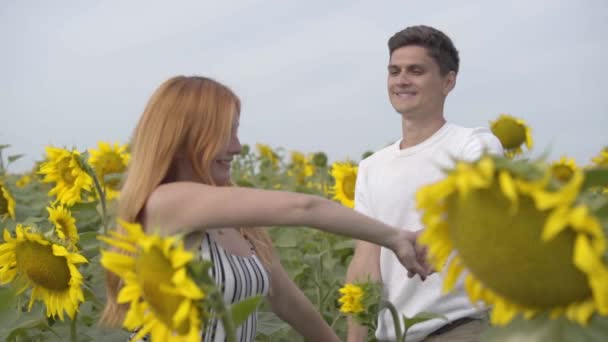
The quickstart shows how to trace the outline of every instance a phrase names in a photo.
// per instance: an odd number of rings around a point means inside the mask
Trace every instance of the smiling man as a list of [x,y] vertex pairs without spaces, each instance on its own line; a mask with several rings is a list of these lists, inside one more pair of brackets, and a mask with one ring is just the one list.
[[[459,55],[450,38],[437,29],[426,26],[413,26],[396,33],[388,42],[390,56],[387,81],[389,100],[401,118],[402,136],[400,140],[378,151],[360,163],[355,192],[355,210],[395,226],[412,231],[420,231],[423,227],[416,209],[415,194],[420,187],[437,181],[444,177],[441,168],[450,166],[454,159],[476,160],[486,150],[491,153],[502,154],[502,145],[487,127],[467,128],[447,122],[444,116],[445,99],[455,86],[459,67]],[[355,252],[347,273],[347,281],[371,279],[383,282],[385,298],[396,306],[400,314],[410,317],[424,311],[444,315],[448,320],[435,319],[415,325],[407,332],[407,341],[477,341],[487,325],[485,309],[472,306],[466,295],[461,281],[453,292],[443,295],[441,289],[444,277],[443,269],[423,280],[417,277],[408,277],[407,272],[388,250],[379,246],[358,240]],[[381,341],[395,341],[392,318],[386,310],[379,315],[376,338]],[[367,330],[351,321],[349,325],[348,342],[366,341]],[[419,258],[424,258],[422,251]]]

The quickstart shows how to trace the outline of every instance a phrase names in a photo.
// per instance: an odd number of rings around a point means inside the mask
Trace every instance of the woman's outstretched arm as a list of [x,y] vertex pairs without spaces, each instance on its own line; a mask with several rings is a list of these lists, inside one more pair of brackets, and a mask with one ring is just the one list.
[[175,182],[159,186],[149,198],[143,211],[144,225],[148,227],[160,227],[165,234],[185,233],[196,230],[231,227],[282,226],[304,226],[316,228],[328,232],[371,242],[391,249],[409,271],[426,276],[425,270],[416,258],[414,247],[416,237],[414,233],[394,228],[327,199],[317,196],[292,192],[233,187],[219,187],[190,182]]

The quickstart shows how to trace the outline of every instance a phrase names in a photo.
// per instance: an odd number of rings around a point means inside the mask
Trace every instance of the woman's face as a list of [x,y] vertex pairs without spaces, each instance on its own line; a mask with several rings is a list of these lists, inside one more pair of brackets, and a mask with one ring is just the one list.
[[224,147],[218,154],[211,165],[211,175],[215,183],[219,185],[225,185],[231,180],[231,163],[235,155],[239,155],[241,151],[241,145],[238,136],[238,131],[240,115],[237,114],[233,123],[230,140],[227,146]]

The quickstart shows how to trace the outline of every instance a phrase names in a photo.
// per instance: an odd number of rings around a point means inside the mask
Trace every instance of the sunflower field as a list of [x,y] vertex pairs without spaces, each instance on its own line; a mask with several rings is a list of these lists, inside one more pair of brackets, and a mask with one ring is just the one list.
[[[135,331],[137,338],[149,334],[156,340],[196,341],[199,327],[210,310],[219,311],[203,265],[192,265],[193,256],[178,237],[163,238],[145,234],[137,224],[116,221],[115,212],[121,181],[131,158],[128,144],[101,142],[86,151],[48,146],[45,159],[37,162],[30,172],[18,174],[11,172],[11,164],[21,156],[8,154],[12,147],[0,145],[0,341],[127,341]],[[554,161],[532,156],[532,133],[523,120],[504,114],[489,124],[505,148],[505,156],[485,155],[475,162],[457,161],[440,182],[420,188],[415,199],[427,228],[421,239],[435,268],[446,274],[446,292],[461,278],[472,301],[490,304],[492,328],[483,336],[486,341],[540,341],[608,341],[608,147],[598,147],[598,154],[584,166],[565,156]],[[382,293],[369,284],[344,284],[346,268],[353,253],[354,241],[311,229],[279,229],[270,227],[271,238],[286,270],[336,332],[345,339],[347,315],[357,316],[373,326]],[[259,144],[244,147],[233,163],[233,179],[237,186],[284,190],[321,195],[353,208],[358,159],[330,162],[324,152],[307,154]],[[124,275],[119,301],[131,304],[121,330],[98,325],[105,301],[105,270]],[[262,301],[258,308],[258,341],[298,341],[302,338],[271,312],[268,304]],[[155,265],[149,277],[161,275],[172,281],[143,284],[148,263]],[[246,314],[258,303],[248,302],[239,307]],[[404,320],[403,332],[411,323],[432,317]],[[231,325],[243,319],[233,309]],[[125,234],[113,232],[117,224],[125,228]],[[123,252],[139,254],[140,258],[127,258]],[[142,272],[133,272],[135,263]]]

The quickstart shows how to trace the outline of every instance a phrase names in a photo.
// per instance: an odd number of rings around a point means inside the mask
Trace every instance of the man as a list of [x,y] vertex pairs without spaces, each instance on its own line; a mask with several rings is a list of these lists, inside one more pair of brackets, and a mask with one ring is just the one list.
[[[389,39],[388,91],[391,104],[401,116],[403,138],[360,162],[355,192],[355,210],[395,226],[414,231],[421,230],[420,214],[416,211],[415,194],[421,186],[435,182],[445,177],[440,168],[452,165],[453,158],[475,160],[486,150],[491,153],[502,154],[502,148],[498,139],[486,128],[467,128],[446,122],[444,115],[444,105],[446,97],[455,86],[459,65],[458,53],[449,37],[440,31],[429,26],[412,26],[399,32]],[[376,245],[358,240],[353,258],[347,272],[347,281],[371,279],[382,281],[386,298],[395,305],[400,314],[410,317],[423,311],[445,315],[449,321],[435,319],[415,325],[408,332],[406,341],[476,341],[487,325],[484,310],[473,306],[465,293],[461,282],[454,291],[444,295],[441,290],[444,274],[441,269],[424,280],[418,277],[408,278],[406,271],[388,250]],[[392,319],[387,309],[378,316],[377,339],[381,341],[395,341]],[[353,342],[365,341],[367,334],[366,328],[356,325],[352,320],[349,324],[348,341]]]

